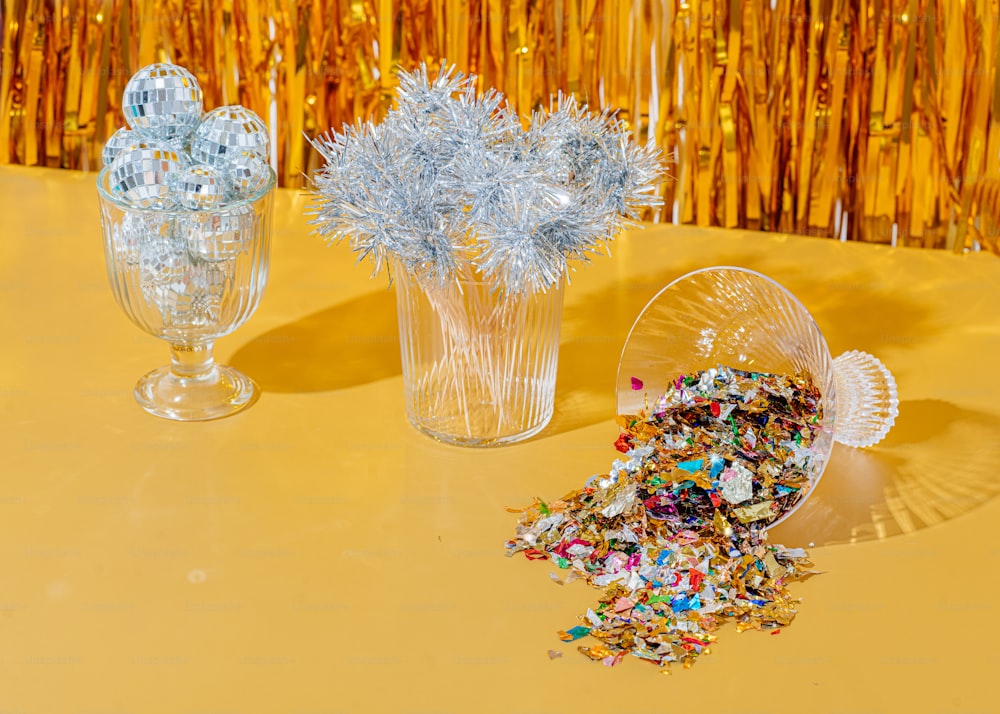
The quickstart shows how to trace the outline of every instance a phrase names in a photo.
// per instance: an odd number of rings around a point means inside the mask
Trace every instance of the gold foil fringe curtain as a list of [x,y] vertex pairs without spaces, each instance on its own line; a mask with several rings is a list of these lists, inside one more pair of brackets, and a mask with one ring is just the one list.
[[192,69],[204,86],[207,107],[240,102],[258,112],[270,126],[280,182],[299,187],[319,160],[304,138],[358,118],[379,117],[391,101],[394,68],[445,58],[505,92],[522,113],[546,102],[556,90],[573,92],[596,107],[618,107],[641,141],[655,141],[676,158],[661,219],[703,225],[755,228],[903,245],[996,250],[1000,221],[998,0],[412,0],[0,0],[0,163],[96,169],[103,140],[122,123],[118,100],[131,73],[153,61],[172,61]]

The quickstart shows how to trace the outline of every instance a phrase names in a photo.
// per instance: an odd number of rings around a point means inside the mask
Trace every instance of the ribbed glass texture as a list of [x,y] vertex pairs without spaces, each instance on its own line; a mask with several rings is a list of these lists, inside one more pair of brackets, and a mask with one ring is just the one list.
[[539,432],[552,419],[561,319],[564,292],[562,282],[546,291],[505,296],[486,283],[470,279],[444,286],[428,285],[399,269],[395,271],[402,362],[408,418],[417,429],[441,441],[464,446],[492,446],[523,440]]
[[867,353],[854,350],[840,355],[834,360],[834,368],[837,384],[839,419],[834,440],[849,446],[864,447],[876,444],[885,437],[898,415],[898,394],[894,378],[881,361]]
[[[898,404],[894,379],[879,361],[862,353],[848,353],[833,361],[822,333],[808,311],[790,292],[768,277],[743,268],[715,267],[689,273],[668,285],[650,301],[636,321],[623,349],[617,380],[617,413],[634,414],[646,408],[645,395],[660,395],[676,376],[723,365],[749,371],[785,374],[804,373],[810,376],[821,392],[822,417],[813,450],[821,457],[812,460],[812,486],[824,472],[834,440],[853,446],[869,446],[882,439],[894,422]],[[644,389],[633,390],[631,377],[643,379]]]
[[169,340],[188,343],[213,339],[229,334],[245,322],[257,307],[267,278],[270,244],[272,191],[266,191],[254,200],[208,211],[166,211],[131,208],[114,199],[107,189],[107,170],[102,170],[99,180],[106,261],[110,283],[117,302],[136,325],[150,334]]
[[112,291],[123,312],[143,331],[172,343],[173,364],[147,374],[136,387],[136,398],[147,411],[168,418],[183,420],[211,419],[233,413],[253,402],[256,388],[249,379],[230,368],[217,366],[212,359],[212,341],[237,329],[255,312],[268,278],[272,206],[275,182],[272,171],[266,186],[250,198],[213,210],[157,210],[132,207],[112,193],[108,168],[101,170],[98,181],[106,263]]

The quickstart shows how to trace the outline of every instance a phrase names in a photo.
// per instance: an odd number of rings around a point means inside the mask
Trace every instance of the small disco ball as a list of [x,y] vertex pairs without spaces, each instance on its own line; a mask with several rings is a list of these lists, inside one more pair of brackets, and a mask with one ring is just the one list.
[[147,303],[156,307],[163,312],[170,308],[167,304],[170,286],[183,282],[190,268],[190,264],[184,251],[172,240],[155,239],[142,244],[140,248],[140,286]]
[[167,139],[183,137],[191,133],[199,123],[203,109],[202,91],[195,77],[183,67],[162,63],[156,63],[140,69],[127,83],[122,100],[122,108],[127,124],[134,130],[153,132],[158,136]]
[[195,161],[223,169],[233,157],[244,151],[258,154],[266,161],[269,150],[269,141],[266,125],[255,113],[239,105],[216,108],[207,113],[196,129],[191,140],[191,155]]
[[234,259],[246,251],[253,242],[257,223],[252,206],[245,205],[222,211],[214,211],[203,215],[195,214],[191,216],[186,230],[188,251],[193,257],[207,261],[221,261]]
[[218,325],[222,311],[224,294],[223,284],[216,285],[209,276],[218,271],[211,267],[193,266],[191,270],[181,279],[155,288],[157,303],[160,307],[166,325],[178,327],[212,327]]
[[215,168],[205,165],[190,166],[179,173],[175,182],[177,200],[182,207],[192,210],[211,210],[221,205],[225,194],[225,184],[219,173]]
[[214,263],[202,265],[197,275],[198,283],[208,295],[221,299],[234,277],[234,261],[220,261]]
[[151,243],[171,240],[175,230],[175,219],[167,214],[148,212],[129,212],[124,213],[121,222],[114,225],[112,233],[113,247],[118,260],[129,266],[136,266],[140,264],[143,247]]
[[187,159],[168,143],[162,142],[142,141],[128,146],[119,152],[110,166],[110,183],[112,193],[119,196],[138,208],[167,209],[175,203],[171,192],[171,186],[179,173],[186,167]]
[[194,305],[196,292],[192,283],[188,278],[160,286],[156,290],[157,296],[155,301],[162,313],[165,325],[176,327],[190,325],[194,319]]
[[122,127],[115,132],[107,141],[104,146],[102,152],[102,158],[105,166],[110,166],[120,151],[130,145],[140,141],[136,134],[126,127]]
[[257,154],[249,151],[242,151],[238,154],[234,155],[227,164],[225,169],[234,197],[238,199],[248,198],[260,192],[268,183],[270,179],[270,169],[264,158]]
[[140,247],[146,234],[146,228],[141,214],[135,213],[125,213],[121,221],[114,224],[112,228],[112,245],[116,260],[128,266],[135,266],[139,264],[140,258]]
[[194,274],[192,282],[195,290],[192,308],[195,324],[206,325],[212,325],[219,321],[227,287],[232,279],[232,260],[198,266]]

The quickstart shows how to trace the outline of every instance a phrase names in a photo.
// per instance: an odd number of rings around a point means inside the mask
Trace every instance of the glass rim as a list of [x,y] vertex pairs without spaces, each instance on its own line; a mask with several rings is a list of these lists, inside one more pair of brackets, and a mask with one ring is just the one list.
[[152,211],[166,215],[206,215],[219,212],[227,212],[231,210],[255,203],[265,196],[275,188],[277,183],[277,176],[272,167],[268,164],[268,181],[264,186],[251,196],[211,209],[190,209],[180,208],[160,209],[139,207],[126,202],[109,191],[106,185],[110,170],[110,166],[103,166],[97,174],[96,184],[99,195],[102,199],[125,211]]
[[758,271],[738,266],[724,265],[716,265],[690,271],[674,279],[658,291],[637,314],[622,346],[617,365],[615,381],[616,407],[617,413],[619,385],[621,384],[623,363],[640,323],[653,306],[661,300],[668,290],[703,273],[718,272],[737,272],[761,279],[783,293],[806,316],[823,348],[832,371],[833,356],[823,333],[811,312],[790,290],[773,278]]
[[426,291],[428,287],[445,289],[449,286],[456,286],[461,293],[463,287],[481,288],[493,291],[500,291],[508,295],[534,295],[547,294],[553,291],[564,290],[570,282],[570,270],[565,269],[557,280],[550,284],[543,284],[534,289],[526,289],[510,292],[506,290],[503,281],[482,276],[471,260],[464,260],[465,264],[476,270],[477,277],[463,277],[457,274],[442,282],[432,279],[428,280],[419,272],[408,269],[398,257],[388,256],[385,264],[388,271],[390,289],[399,280],[399,276],[403,276],[408,280]]

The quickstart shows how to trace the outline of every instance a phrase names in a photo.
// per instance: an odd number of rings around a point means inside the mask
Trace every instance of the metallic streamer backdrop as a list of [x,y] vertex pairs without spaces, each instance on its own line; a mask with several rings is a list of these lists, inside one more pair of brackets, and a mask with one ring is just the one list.
[[299,187],[319,160],[303,137],[361,118],[378,117],[391,101],[394,67],[445,58],[505,92],[522,113],[545,102],[555,90],[572,91],[596,107],[618,106],[640,140],[654,140],[676,157],[672,181],[664,185],[665,221],[753,228],[912,246],[997,249],[1000,230],[1000,145],[999,0],[322,0],[0,0],[0,163],[95,169],[103,140],[122,122],[118,100],[133,71],[153,61],[171,61],[191,68],[204,86],[207,107],[240,102],[262,115],[271,130],[281,184]]

